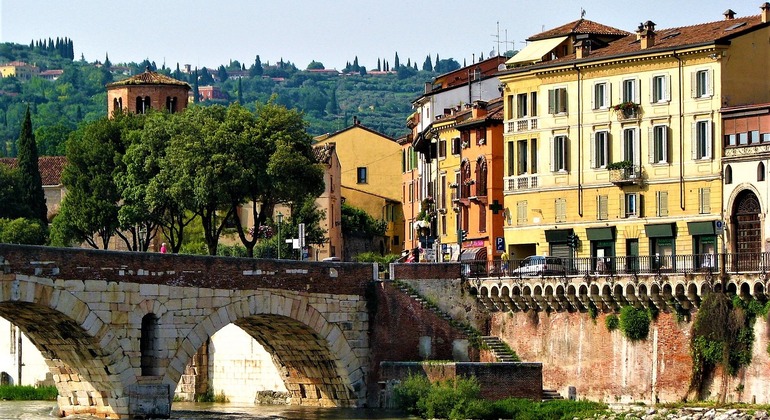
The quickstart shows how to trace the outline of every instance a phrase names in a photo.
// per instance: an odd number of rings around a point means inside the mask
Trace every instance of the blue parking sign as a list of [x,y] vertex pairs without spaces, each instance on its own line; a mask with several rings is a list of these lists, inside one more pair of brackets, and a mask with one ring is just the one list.
[[500,252],[506,251],[505,250],[505,242],[504,237],[496,237],[496,250]]

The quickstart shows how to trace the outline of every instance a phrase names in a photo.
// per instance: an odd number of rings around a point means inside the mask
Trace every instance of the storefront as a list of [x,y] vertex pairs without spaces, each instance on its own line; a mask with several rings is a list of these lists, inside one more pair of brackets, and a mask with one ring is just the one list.
[[590,251],[592,259],[592,270],[601,274],[615,271],[615,227],[604,227],[602,228],[586,228],[586,234],[587,238],[590,242]]
[[645,225],[645,233],[650,241],[650,248],[651,257],[650,259],[651,269],[656,270],[671,270],[675,269],[675,255],[676,223],[664,223],[662,224],[649,224]]
[[712,269],[716,267],[717,239],[714,223],[714,221],[707,221],[705,222],[688,222],[688,231],[692,238],[692,242],[694,258],[693,264],[696,269],[704,268],[705,269]]

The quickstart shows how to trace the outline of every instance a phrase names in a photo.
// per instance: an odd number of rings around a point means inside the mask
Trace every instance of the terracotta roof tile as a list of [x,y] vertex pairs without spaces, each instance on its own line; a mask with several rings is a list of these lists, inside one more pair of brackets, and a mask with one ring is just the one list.
[[190,85],[186,83],[159,73],[151,71],[148,68],[146,71],[123,80],[107,84],[107,88],[118,87],[130,85],[173,85],[186,87],[187,89],[191,89]]
[[313,147],[313,153],[316,159],[319,163],[328,164],[331,162],[331,158],[333,154],[336,147],[336,142],[330,142],[317,146]]
[[[48,186],[61,185],[61,176],[64,168],[67,162],[66,157],[62,156],[41,156],[38,160],[38,165],[42,180],[43,186]],[[0,158],[0,164],[1,164],[14,169],[17,165],[17,158]]]
[[605,25],[586,19],[580,19],[535,35],[526,40],[533,41],[578,34],[586,34],[605,35],[624,36],[629,35],[629,32]]

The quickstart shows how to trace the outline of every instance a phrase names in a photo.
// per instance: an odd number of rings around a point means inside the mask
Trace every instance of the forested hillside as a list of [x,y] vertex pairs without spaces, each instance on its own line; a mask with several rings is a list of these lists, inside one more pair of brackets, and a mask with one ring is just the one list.
[[[406,135],[405,119],[411,111],[411,101],[421,94],[425,83],[437,75],[429,56],[419,71],[416,63],[400,64],[396,55],[396,64],[392,66],[385,61],[369,72],[355,60],[339,73],[318,71],[325,67],[318,61],[306,66],[317,71],[300,70],[293,63],[281,59],[277,64],[262,63],[258,55],[253,63],[246,65],[234,60],[211,72],[203,68],[184,73],[177,64],[172,68],[146,61],[114,65],[106,56],[103,62],[88,62],[82,58],[73,60],[71,39],[32,41],[29,45],[6,43],[0,44],[0,63],[23,61],[44,70],[61,69],[64,73],[55,80],[47,80],[39,76],[25,82],[14,77],[0,78],[0,156],[15,157],[19,128],[27,106],[31,108],[33,125],[40,155],[64,155],[66,137],[83,121],[92,121],[106,115],[106,84],[138,73],[148,68],[188,82],[194,88],[210,85],[218,86],[227,98],[201,102],[203,106],[216,103],[225,104],[238,101],[253,111],[256,102],[267,102],[274,94],[278,103],[304,112],[310,134],[316,135],[339,130],[351,124],[354,115],[365,125],[393,137]],[[437,55],[435,67],[448,72],[460,66],[452,59],[439,60]]]

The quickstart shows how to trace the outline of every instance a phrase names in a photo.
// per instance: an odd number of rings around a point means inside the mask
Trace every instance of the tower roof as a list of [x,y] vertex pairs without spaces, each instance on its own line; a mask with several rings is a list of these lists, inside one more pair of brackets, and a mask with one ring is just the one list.
[[629,35],[630,33],[616,28],[605,25],[586,19],[581,19],[571,22],[535,35],[526,40],[533,41],[558,37],[572,35],[582,34],[607,35],[617,37],[621,37]]
[[137,85],[164,85],[181,86],[191,90],[191,88],[189,84],[156,72],[152,71],[147,68],[144,72],[125,79],[105,85],[108,89],[118,87]]

